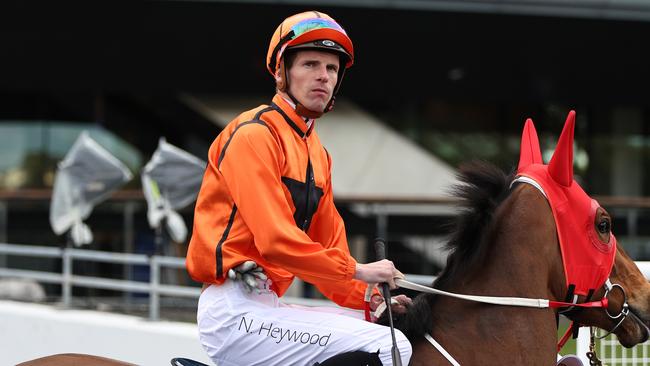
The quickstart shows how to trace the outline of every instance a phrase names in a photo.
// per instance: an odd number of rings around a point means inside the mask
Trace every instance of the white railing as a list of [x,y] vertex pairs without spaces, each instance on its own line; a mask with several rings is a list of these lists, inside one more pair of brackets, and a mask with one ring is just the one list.
[[[61,300],[64,307],[70,307],[72,299],[72,286],[134,292],[149,293],[149,318],[153,320],[159,320],[160,300],[161,295],[198,298],[201,289],[190,286],[165,285],[160,282],[160,267],[177,268],[184,268],[185,262],[184,258],[157,256],[149,256],[142,254],[116,253],[69,248],[59,248],[9,244],[0,243],[0,255],[12,255],[42,258],[56,258],[62,260],[62,273],[18,269],[0,268],[0,277],[11,277],[29,279],[45,283],[58,284],[62,286],[62,296]],[[73,274],[73,264],[74,260],[80,260],[131,265],[148,265],[150,270],[150,282],[113,279],[89,276],[82,276]]]
[[623,348],[619,343],[615,336],[608,336],[598,342],[597,355],[600,360],[605,364],[609,366],[627,366],[650,365],[650,342],[643,343],[629,349]]
[[[184,286],[165,284],[161,283],[161,268],[185,268],[185,258],[140,254],[118,253],[82,249],[49,247],[0,243],[0,256],[10,255],[27,257],[60,259],[62,263],[61,273],[0,267],[0,277],[30,279],[38,282],[61,285],[61,302],[63,307],[70,307],[72,303],[72,287],[81,287],[120,291],[145,293],[149,295],[149,319],[154,320],[160,319],[160,296],[171,296],[193,298],[198,298],[200,294],[200,288],[193,286]],[[149,282],[76,275],[73,271],[73,262],[78,260],[129,265],[140,265],[149,266]],[[289,303],[314,306],[333,305],[332,301],[315,299],[284,296],[283,300]],[[433,282],[434,276],[407,275],[408,280],[427,285]]]
[[[44,283],[57,284],[62,286],[61,302],[64,307],[70,307],[72,302],[72,286],[144,293],[149,294],[149,319],[158,320],[160,316],[160,295],[181,297],[198,298],[200,291],[199,287],[161,284],[161,268],[185,268],[185,258],[151,255],[107,252],[70,248],[61,248],[0,243],[0,256],[10,255],[43,258],[62,259],[62,273],[8,268],[0,267],[0,277],[29,279]],[[72,270],[74,260],[80,260],[128,265],[142,265],[149,266],[150,275],[148,282],[75,275]],[[650,365],[650,341],[629,349],[622,348],[614,336],[610,336],[597,343],[597,355],[605,365]],[[576,344],[576,352],[586,365],[590,364],[585,354],[589,349],[589,328],[581,328]],[[307,305],[334,304],[326,300],[284,297],[285,302]],[[407,280],[426,285],[431,284],[436,277],[431,276],[407,274]],[[650,262],[635,262],[646,278],[650,278]]]

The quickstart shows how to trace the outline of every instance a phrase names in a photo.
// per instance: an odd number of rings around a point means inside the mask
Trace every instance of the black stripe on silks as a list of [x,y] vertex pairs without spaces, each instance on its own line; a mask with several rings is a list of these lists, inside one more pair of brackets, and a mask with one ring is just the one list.
[[258,118],[264,113],[274,109],[270,107],[267,107],[256,114],[255,119],[248,121],[242,123],[237,126],[230,136],[228,140],[224,145],[218,159],[217,168],[218,170],[225,155],[227,149],[233,137],[238,130],[243,126],[255,123],[263,125],[270,129],[267,124],[263,121]]
[[270,111],[274,110],[274,108],[270,106],[267,106],[267,107],[257,112],[253,119],[256,120],[261,121],[260,119],[263,114]]
[[223,269],[222,246],[225,241],[232,227],[237,210],[237,206],[233,204],[233,206],[229,219],[228,223],[216,247],[216,277],[220,279],[223,277]]
[[313,122],[312,123],[307,130],[305,134],[306,136],[310,136],[312,132],[315,127],[315,121]]
[[305,134],[293,121],[281,108],[274,103],[270,105],[283,116],[285,120],[300,137],[303,138],[305,137]]

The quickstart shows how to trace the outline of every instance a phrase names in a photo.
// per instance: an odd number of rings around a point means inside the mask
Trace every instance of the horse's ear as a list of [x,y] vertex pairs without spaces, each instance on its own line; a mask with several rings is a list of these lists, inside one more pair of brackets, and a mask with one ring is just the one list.
[[543,162],[537,133],[533,123],[532,119],[528,118],[525,123],[520,148],[520,156],[518,168],[518,171],[522,171],[526,167],[532,164],[542,164]]
[[573,181],[573,146],[574,138],[575,116],[575,111],[571,110],[568,115],[561,135],[548,167],[548,171],[553,180],[559,184],[567,187],[571,185]]

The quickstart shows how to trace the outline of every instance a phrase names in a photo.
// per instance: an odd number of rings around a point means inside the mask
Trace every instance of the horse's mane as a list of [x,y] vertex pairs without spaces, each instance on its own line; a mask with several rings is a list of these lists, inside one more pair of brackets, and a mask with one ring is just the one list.
[[471,277],[475,271],[481,268],[490,244],[490,233],[494,215],[498,206],[502,203],[509,194],[514,173],[506,174],[499,168],[487,162],[472,162],[462,165],[459,169],[457,176],[459,183],[453,186],[451,192],[453,196],[458,198],[461,212],[451,223],[451,233],[445,249],[450,250],[446,266],[433,285],[439,288],[444,288],[454,282],[461,274],[465,277]]
[[[461,213],[450,222],[451,232],[446,247],[449,251],[446,267],[434,283],[434,287],[444,289],[461,278],[468,278],[481,268],[485,259],[490,240],[493,218],[497,208],[510,193],[509,185],[513,178],[513,174],[505,174],[502,170],[487,162],[471,162],[460,166],[457,176],[459,183],[454,186],[451,191],[452,195],[460,200],[459,204],[462,209]],[[395,324],[411,341],[421,336],[426,332],[430,333],[432,324],[431,311],[435,296],[430,294],[423,294],[416,297],[405,315],[396,317]],[[388,319],[382,319],[380,323],[386,324]]]

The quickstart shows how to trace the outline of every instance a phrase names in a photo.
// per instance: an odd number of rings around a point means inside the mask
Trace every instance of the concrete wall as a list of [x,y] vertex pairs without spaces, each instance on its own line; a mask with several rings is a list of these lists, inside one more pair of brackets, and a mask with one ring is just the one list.
[[152,322],[142,318],[124,315],[81,310],[65,310],[43,305],[8,301],[0,301],[0,364],[9,365],[57,353],[83,353],[111,358],[140,365],[169,365],[170,358],[177,357],[191,358],[212,366],[199,342],[196,324],[169,322]]

